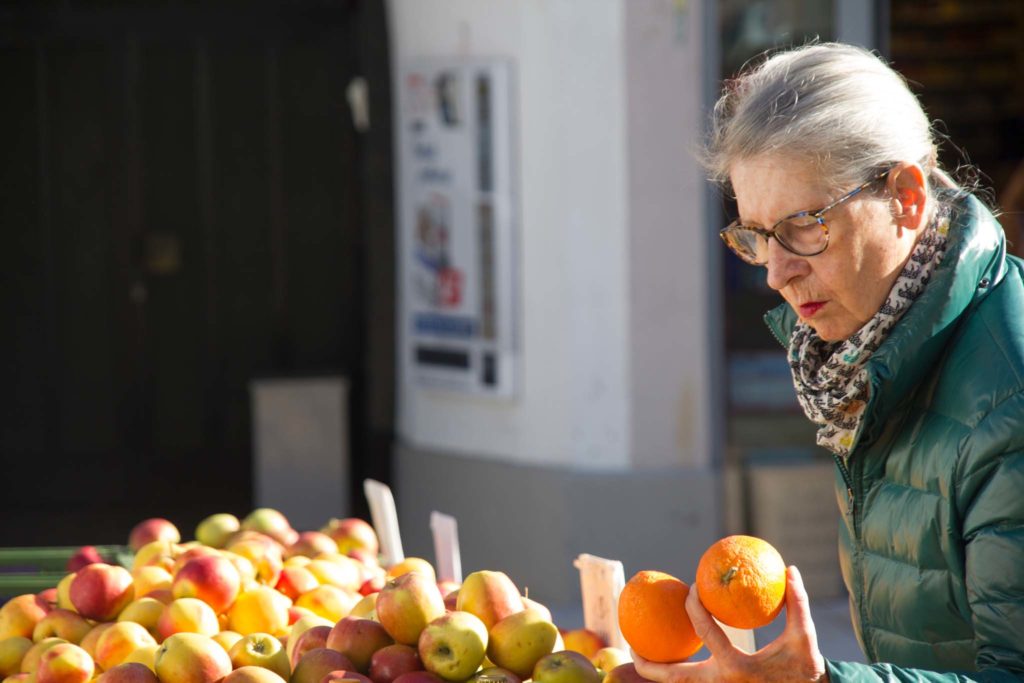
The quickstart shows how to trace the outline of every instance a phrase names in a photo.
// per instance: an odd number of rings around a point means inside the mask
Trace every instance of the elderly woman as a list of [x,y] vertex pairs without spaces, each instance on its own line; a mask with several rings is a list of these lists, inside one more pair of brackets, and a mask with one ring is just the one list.
[[752,655],[734,649],[691,591],[686,609],[712,656],[702,662],[658,664],[637,660],[637,671],[653,681],[988,681],[1024,679],[1024,265],[1006,252],[1003,231],[985,206],[940,169],[928,119],[901,77],[871,53],[849,45],[818,44],[776,54],[729,83],[715,109],[707,161],[714,178],[735,193],[739,218],[720,232],[725,242],[743,260],[766,268],[767,282],[786,302],[766,315],[767,324],[786,349],[799,402],[818,429],[816,441],[834,455],[840,522],[840,560],[855,631],[869,664],[829,661],[818,650],[805,590],[795,567],[788,570],[786,627],[779,638]]

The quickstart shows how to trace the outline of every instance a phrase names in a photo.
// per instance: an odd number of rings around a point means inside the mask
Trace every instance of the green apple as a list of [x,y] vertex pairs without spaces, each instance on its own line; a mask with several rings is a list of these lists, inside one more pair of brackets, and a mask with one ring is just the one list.
[[271,634],[257,632],[249,634],[239,640],[230,648],[229,653],[232,664],[235,669],[245,666],[257,666],[267,669],[276,673],[286,680],[290,677],[291,669],[287,652],[279,639]]
[[195,531],[195,538],[202,544],[216,548],[223,548],[231,536],[240,529],[240,520],[235,516],[228,513],[219,513],[208,516],[199,523]]
[[537,661],[532,673],[533,683],[602,683],[602,678],[592,663],[581,653],[569,650],[563,650],[548,654]]
[[326,647],[340,652],[348,657],[359,673],[366,674],[369,670],[372,656],[378,650],[389,645],[394,642],[380,623],[369,619],[347,616],[338,621],[331,631],[326,642]]
[[522,683],[522,679],[512,672],[503,668],[494,666],[483,668],[477,672],[469,679],[468,683]]
[[497,623],[490,631],[487,656],[494,665],[509,670],[524,680],[529,678],[538,660],[552,651],[559,637],[558,629],[541,611],[533,609],[526,609],[509,616]]
[[442,596],[433,578],[416,571],[412,571],[401,575],[389,581],[379,593],[376,603],[377,619],[391,637],[398,643],[416,645],[421,633],[428,623],[446,613]]
[[449,681],[465,681],[479,668],[487,652],[488,634],[486,625],[477,616],[460,610],[446,613],[430,622],[421,633],[418,642],[418,653],[425,669]]
[[466,577],[458,591],[455,609],[469,612],[481,619],[489,629],[506,617],[524,609],[523,600],[516,586],[504,572],[483,570],[472,573]]

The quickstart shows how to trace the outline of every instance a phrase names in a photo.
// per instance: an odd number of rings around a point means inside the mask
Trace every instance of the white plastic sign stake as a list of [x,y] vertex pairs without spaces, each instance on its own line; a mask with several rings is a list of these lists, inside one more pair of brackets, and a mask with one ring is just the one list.
[[384,565],[389,566],[405,560],[401,539],[395,503],[391,490],[387,485],[372,479],[364,479],[364,491],[369,504],[373,525],[380,541]]
[[581,589],[585,628],[599,635],[610,646],[617,647],[629,652],[628,646],[620,631],[618,623],[618,598],[625,584],[623,563],[619,561],[611,560],[587,554],[580,554],[574,562],[574,566],[580,571]]
[[723,624],[716,619],[716,621],[725,633],[732,645],[738,649],[748,653],[752,653],[756,651],[755,635],[753,630],[747,629],[739,629]]
[[457,522],[454,517],[434,510],[431,514],[430,523],[434,544],[437,577],[439,581],[451,581],[461,584],[463,579],[462,574],[460,549],[459,544]]

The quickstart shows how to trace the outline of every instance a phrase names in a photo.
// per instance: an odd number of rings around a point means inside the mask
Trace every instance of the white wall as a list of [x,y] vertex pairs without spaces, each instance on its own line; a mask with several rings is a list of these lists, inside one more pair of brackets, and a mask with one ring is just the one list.
[[389,0],[393,68],[412,56],[500,56],[514,59],[518,87],[517,132],[518,139],[520,331],[521,369],[518,397],[508,401],[458,396],[417,387],[400,358],[398,421],[400,438],[412,447],[525,464],[610,469],[706,464],[710,455],[707,421],[706,277],[702,183],[689,149],[700,123],[701,23],[699,2],[680,3],[669,0]]
[[716,286],[708,259],[708,239],[717,240],[706,221],[704,201],[707,180],[694,159],[703,122],[703,3],[662,0],[624,0],[628,112],[625,134],[628,142],[629,252],[629,314],[631,376],[632,462],[637,467],[676,465],[707,466],[712,458],[711,418],[715,393],[709,390],[713,363],[708,326],[714,318],[709,310],[709,287]]

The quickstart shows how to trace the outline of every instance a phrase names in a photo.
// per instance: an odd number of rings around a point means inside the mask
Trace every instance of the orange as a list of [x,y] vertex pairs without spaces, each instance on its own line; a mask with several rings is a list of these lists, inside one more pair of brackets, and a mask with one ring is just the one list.
[[761,627],[771,622],[779,613],[784,603],[786,586],[786,567],[779,552],[765,540],[751,536],[735,535],[720,539],[707,549],[698,565],[695,582],[702,605],[720,622],[736,628],[748,629]]
[[656,662],[672,662],[685,660],[698,651],[702,645],[694,630],[685,609],[685,603],[690,587],[684,582],[664,572],[647,570],[638,572],[625,585],[619,596],[618,617],[621,632],[634,652],[644,658]]

